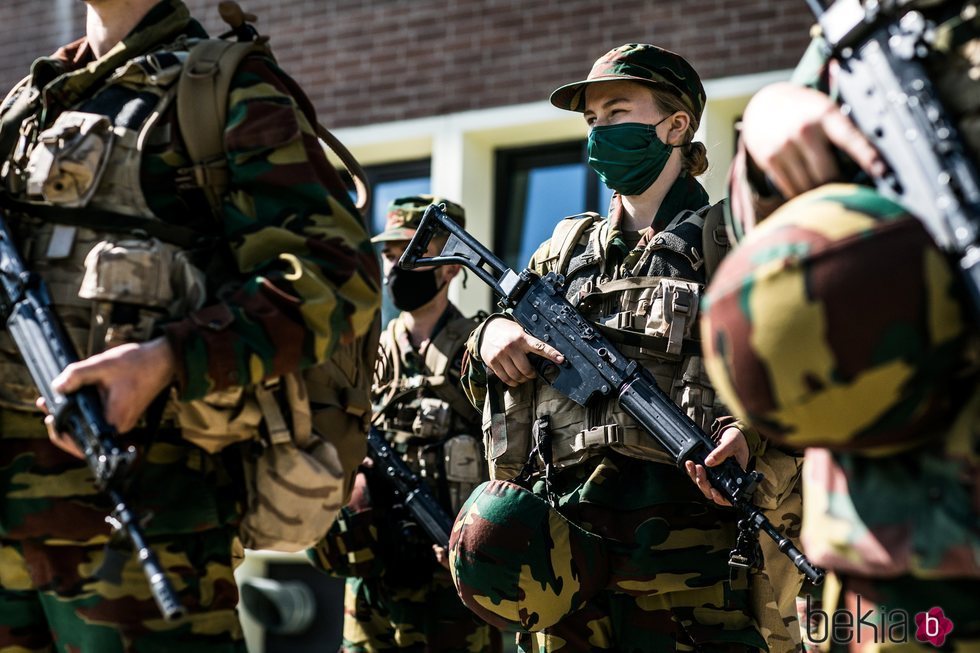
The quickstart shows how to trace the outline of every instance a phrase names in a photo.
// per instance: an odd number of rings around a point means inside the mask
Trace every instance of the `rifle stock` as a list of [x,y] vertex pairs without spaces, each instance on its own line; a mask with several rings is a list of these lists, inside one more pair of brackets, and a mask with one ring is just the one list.
[[[561,366],[549,365],[542,375],[556,390],[583,406],[600,397],[613,397],[675,460],[682,469],[688,460],[701,465],[715,445],[659,387],[646,369],[623,356],[564,296],[564,279],[553,272],[541,277],[526,268],[518,275],[446,215],[444,208],[432,204],[426,211],[413,239],[399,261],[399,266],[408,268],[426,265],[462,264],[496,290],[502,307],[511,309],[514,320],[533,336],[549,344],[563,354],[565,361]],[[734,461],[728,460],[717,466],[705,468],[709,481],[734,507],[741,517],[740,528],[752,538],[741,538],[730,559],[732,566],[747,566],[754,562],[757,533],[761,530],[776,541],[779,548],[815,585],[823,581],[824,572],[810,563],[788,538],[780,534],[751,501],[753,493],[762,476],[756,472],[745,472]],[[442,254],[436,257],[422,258],[429,242],[439,230],[448,231],[450,235]]]

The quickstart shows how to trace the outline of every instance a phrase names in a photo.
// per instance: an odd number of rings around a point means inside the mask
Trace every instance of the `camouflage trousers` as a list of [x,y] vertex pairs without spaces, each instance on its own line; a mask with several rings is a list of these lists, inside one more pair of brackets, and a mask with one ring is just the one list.
[[[789,558],[781,553],[773,539],[761,534],[759,540],[764,562],[763,569],[752,571],[750,575],[750,589],[752,610],[771,653],[789,653],[800,650],[802,643],[801,628],[797,613],[797,600],[805,579]],[[763,473],[764,479],[757,490],[754,499],[765,515],[782,534],[792,539],[799,549],[802,526],[803,505],[801,476],[802,456],[794,456],[771,447],[756,461],[756,471]]]
[[382,578],[348,578],[346,584],[344,625],[342,650],[351,653],[397,650],[401,651],[478,653],[495,650],[498,636],[494,629],[477,618],[460,602],[448,573],[438,571],[431,582],[417,589],[387,587]]
[[[178,432],[158,431],[153,445],[140,453],[138,467],[124,493],[139,516],[154,514],[143,530],[189,615],[172,623],[164,621],[150,593],[147,580],[131,549],[119,549],[118,579],[98,574],[105,558],[109,529],[104,520],[111,508],[95,488],[85,464],[50,445],[37,416],[19,416],[0,409],[0,487],[4,493],[0,498],[0,652],[70,651],[82,653],[131,653],[151,651],[200,651],[245,652],[245,646],[237,614],[238,590],[233,576],[232,559],[240,497],[225,460],[183,443]],[[9,437],[20,426],[26,437]]]
[[[730,651],[747,652],[766,648],[751,612],[747,578],[732,579],[727,560],[735,535],[733,514],[706,503],[689,478],[674,467],[609,453],[565,471],[551,483],[551,493],[565,517],[607,540],[609,578],[606,589],[551,627],[532,635],[536,651]],[[550,494],[540,480],[534,487],[535,494]],[[522,635],[522,649],[531,637]]]
[[103,546],[48,546],[34,541],[0,541],[0,652],[23,653],[66,651],[93,653],[133,653],[152,650],[167,651],[245,653],[244,641],[236,610],[238,593],[231,567],[229,533],[223,529],[180,537],[166,541],[155,538],[151,543],[189,616],[169,623],[162,618],[149,590],[148,582],[134,555],[130,555],[122,569],[120,582],[111,582],[94,577],[105,555]]
[[800,599],[800,620],[804,624],[803,641],[805,650],[815,653],[933,653],[938,650],[965,653],[980,653],[980,581],[973,579],[926,580],[909,576],[887,579],[829,574],[821,596],[807,594]]

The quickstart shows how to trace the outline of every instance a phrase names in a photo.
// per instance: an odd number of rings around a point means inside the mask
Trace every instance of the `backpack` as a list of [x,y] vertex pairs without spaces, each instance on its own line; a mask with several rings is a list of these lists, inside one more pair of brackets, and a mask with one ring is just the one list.
[[[178,420],[187,439],[212,452],[244,439],[242,448],[247,501],[240,527],[240,539],[246,548],[293,552],[311,547],[325,535],[350,493],[356,468],[366,453],[366,437],[371,415],[370,387],[380,332],[379,315],[370,333],[347,344],[339,344],[329,360],[309,369],[266,381],[253,388],[235,388],[198,401],[178,405]],[[222,2],[218,9],[241,40],[209,39],[193,44],[177,84],[177,118],[191,162],[192,175],[217,216],[230,180],[223,140],[229,89],[235,70],[250,55],[272,56],[266,41],[246,21],[256,20],[231,2]],[[283,79],[323,143],[338,156],[351,173],[358,195],[357,208],[365,215],[371,199],[364,172],[348,150],[316,120],[312,105],[297,83],[284,74]]]

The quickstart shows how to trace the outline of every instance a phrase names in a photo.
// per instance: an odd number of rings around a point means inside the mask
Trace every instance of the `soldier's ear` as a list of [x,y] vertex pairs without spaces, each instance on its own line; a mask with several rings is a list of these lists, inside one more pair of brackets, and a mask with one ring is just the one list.
[[447,265],[441,267],[442,273],[442,285],[447,285],[459,274],[462,269],[460,265]]
[[691,122],[690,116],[683,111],[677,111],[667,119],[666,123],[669,128],[665,142],[671,145],[679,146],[686,144],[686,134]]

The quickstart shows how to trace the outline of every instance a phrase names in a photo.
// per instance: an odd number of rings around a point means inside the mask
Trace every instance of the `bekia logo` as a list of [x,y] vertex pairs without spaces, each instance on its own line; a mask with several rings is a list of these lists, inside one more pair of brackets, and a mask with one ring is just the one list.
[[914,619],[910,620],[908,612],[901,609],[892,609],[874,604],[869,608],[867,602],[862,602],[862,597],[857,594],[854,613],[847,609],[838,609],[829,614],[818,607],[813,607],[809,594],[806,598],[805,635],[809,644],[822,644],[829,640],[835,644],[863,643],[867,642],[882,643],[904,643],[909,641],[911,625],[915,627],[914,636],[916,640],[938,648],[944,646],[947,636],[953,631],[954,625],[939,606],[914,615]]
[[915,621],[917,629],[915,635],[916,639],[921,642],[927,642],[936,647],[941,647],[945,642],[947,636],[953,629],[953,622],[945,616],[943,610],[939,607],[933,607],[929,611],[916,614]]

